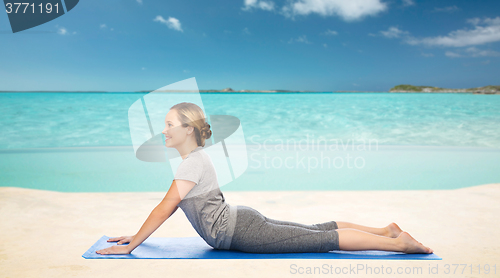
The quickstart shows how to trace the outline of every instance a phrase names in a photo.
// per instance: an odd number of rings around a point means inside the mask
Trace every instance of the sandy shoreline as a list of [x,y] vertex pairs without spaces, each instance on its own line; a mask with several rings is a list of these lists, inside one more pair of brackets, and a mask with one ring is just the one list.
[[[331,220],[352,222],[363,225],[379,227],[395,222],[419,241],[432,248],[443,261],[335,260],[86,260],[80,256],[103,235],[114,236],[135,234],[151,211],[161,200],[167,192],[85,193],[70,193],[9,187],[0,187],[0,219],[1,227],[0,261],[1,277],[181,277],[269,277],[300,276],[292,273],[291,265],[295,264],[294,268],[320,267],[324,264],[342,268],[360,264],[376,267],[406,268],[421,267],[423,274],[377,275],[391,277],[397,276],[442,277],[495,277],[500,274],[500,249],[498,245],[500,222],[500,183],[450,190],[362,191],[311,191],[223,192],[227,202],[233,205],[245,205],[253,207],[269,218],[309,224],[326,222]],[[175,237],[198,236],[186,218],[181,209],[174,214],[151,237]],[[462,266],[454,273],[445,273],[447,263],[454,270],[451,264],[468,264],[462,275]],[[496,264],[497,274],[484,274],[484,268],[479,275],[477,265],[492,267]],[[336,275],[358,277],[371,276],[362,271],[355,274],[319,274],[315,276]],[[428,274],[429,265],[438,267],[438,274]]]

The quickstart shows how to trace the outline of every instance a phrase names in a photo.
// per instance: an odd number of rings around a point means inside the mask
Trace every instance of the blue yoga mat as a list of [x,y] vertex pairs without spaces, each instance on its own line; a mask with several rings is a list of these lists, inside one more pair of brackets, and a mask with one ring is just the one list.
[[217,250],[208,245],[201,237],[183,237],[173,238],[149,237],[140,245],[129,254],[123,255],[101,255],[96,253],[97,250],[103,249],[117,244],[114,242],[106,242],[111,237],[103,236],[81,256],[87,259],[371,259],[394,260],[439,260],[443,259],[434,254],[407,254],[400,252],[393,252],[369,250],[370,251],[332,251],[325,253],[290,253],[268,254],[245,253],[245,252],[222,250]]

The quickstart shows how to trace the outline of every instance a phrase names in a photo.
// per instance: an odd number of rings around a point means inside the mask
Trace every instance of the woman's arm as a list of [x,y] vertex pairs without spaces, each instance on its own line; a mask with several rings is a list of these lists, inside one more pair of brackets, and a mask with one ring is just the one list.
[[176,206],[173,211],[170,215],[169,217],[173,215],[175,213],[178,208],[178,206]]
[[131,252],[146,239],[165,221],[177,210],[177,206],[180,202],[194,186],[196,184],[194,182],[185,180],[174,180],[170,188],[161,203],[156,206],[153,210],[131,242],[127,245],[129,252]]

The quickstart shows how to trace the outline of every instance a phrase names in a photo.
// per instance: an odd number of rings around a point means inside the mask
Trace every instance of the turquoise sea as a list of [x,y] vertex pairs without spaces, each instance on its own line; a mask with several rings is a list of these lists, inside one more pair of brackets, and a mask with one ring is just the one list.
[[[326,93],[201,93],[206,115],[231,115],[240,119],[248,152],[248,168],[242,176],[223,187],[223,191],[238,190],[375,190],[452,189],[500,181],[500,95],[478,95],[458,93]],[[132,146],[128,120],[128,108],[147,93],[53,93],[41,92],[37,93],[0,93],[0,131],[0,185],[70,192],[167,191],[173,175],[165,163],[148,163],[136,159]],[[365,146],[368,141],[373,149],[358,149],[359,144]],[[342,157],[344,163],[340,164],[333,157]],[[348,168],[349,155],[353,166]]]

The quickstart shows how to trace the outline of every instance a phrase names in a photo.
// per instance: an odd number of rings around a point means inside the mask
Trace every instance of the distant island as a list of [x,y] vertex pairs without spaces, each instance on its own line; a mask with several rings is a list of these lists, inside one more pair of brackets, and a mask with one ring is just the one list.
[[500,86],[487,86],[474,88],[464,89],[452,89],[436,87],[428,86],[417,86],[405,84],[401,84],[403,85],[398,85],[390,89],[389,92],[400,93],[405,93],[409,92],[411,93],[415,92],[434,93],[463,93],[484,94],[500,94]]
[[[74,93],[146,93],[155,91],[156,92],[178,92],[187,93],[191,92],[208,93],[298,93],[372,93],[387,93],[387,91],[309,91],[287,90],[234,90],[230,87],[220,90],[148,90],[124,92],[114,91],[49,91],[45,90],[35,91],[4,91],[0,90],[0,93],[18,92],[23,93],[34,93],[38,92],[42,93],[49,92]],[[391,93],[416,93],[414,92],[423,93],[462,93],[485,94],[500,94],[500,86],[488,86],[465,89],[452,89],[428,86],[417,86],[405,84],[394,86],[388,91]]]
[[[213,90],[199,90],[200,93],[211,93],[215,92],[218,93],[222,92],[233,93],[240,93],[238,92],[245,93],[272,93],[293,92],[313,92],[314,94],[314,91],[301,91],[281,90],[233,90],[233,89],[229,87],[221,90],[211,89]],[[187,90],[156,90],[156,92],[195,92],[197,91]],[[151,92],[149,91],[140,91],[143,92]]]
[[[214,90],[216,89],[208,90],[199,90],[200,93],[213,92],[226,92],[230,93],[245,92],[264,92],[268,93],[287,92],[309,92],[307,91],[300,91],[280,90],[237,90],[239,91],[233,90],[234,89],[227,87],[229,88],[227,88],[220,90]],[[178,92],[181,90],[160,90],[162,91],[157,91],[160,92]],[[194,92],[192,91],[181,91],[184,92]]]

